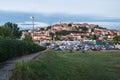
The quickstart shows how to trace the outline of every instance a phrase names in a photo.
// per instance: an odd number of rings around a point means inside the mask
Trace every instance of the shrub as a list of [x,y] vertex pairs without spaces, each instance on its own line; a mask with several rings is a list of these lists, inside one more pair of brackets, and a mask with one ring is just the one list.
[[[34,78],[37,76],[35,75],[34,74],[34,73],[30,66],[30,65],[29,61],[28,63],[22,62],[18,64],[17,62],[16,67],[14,70],[13,74],[17,74],[15,75],[14,75],[11,77],[15,79],[9,79],[12,80],[38,80]],[[19,73],[19,74],[18,75],[18,73]]]
[[40,51],[45,50],[45,47],[42,47],[32,42],[23,41],[10,39],[0,39],[0,62],[10,59],[16,57],[25,55],[33,53]]

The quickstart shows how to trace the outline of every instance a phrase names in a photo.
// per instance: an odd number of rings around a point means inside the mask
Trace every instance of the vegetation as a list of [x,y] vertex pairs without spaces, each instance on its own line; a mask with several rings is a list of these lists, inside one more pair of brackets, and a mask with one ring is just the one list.
[[50,34],[52,41],[54,39],[55,33],[51,32]]
[[70,33],[70,31],[63,30],[55,33],[57,34],[55,35],[62,35],[60,36],[65,35],[69,35]]
[[94,34],[95,35],[91,35],[90,38],[93,40],[97,40],[99,37],[98,36]]
[[22,56],[28,54],[37,52],[46,49],[44,47],[40,47],[40,46],[32,42],[28,42],[24,41],[15,40],[7,38],[2,39],[1,37],[0,42],[0,62],[2,62],[15,57]]
[[68,26],[71,27],[72,27],[72,23],[69,23]]
[[104,28],[98,25],[96,25],[95,28],[103,29],[107,29],[105,28]]
[[4,38],[13,38],[13,36],[12,32],[9,27],[0,27],[0,36]]
[[88,28],[86,27],[81,27],[82,31],[82,33],[86,33],[88,30]]
[[26,41],[33,42],[32,37],[31,35],[25,34],[25,38],[22,40]]
[[31,62],[27,63],[24,63],[18,64],[13,73],[14,73],[12,79],[10,80],[119,80],[120,78],[120,74],[119,76],[120,70],[120,56],[119,52],[88,52],[85,54],[83,54],[79,52],[73,53],[74,54],[68,53],[64,53],[60,51],[49,51],[41,55],[35,60]]
[[7,37],[12,38],[16,38],[14,39],[19,38],[20,38],[21,34],[21,31],[19,29],[17,24],[9,22],[6,23],[2,26],[0,28],[0,36],[4,37],[5,38]]
[[40,51],[45,49],[45,48],[38,45],[32,42],[32,37],[28,35],[25,35],[25,39],[22,41],[16,39],[19,39],[21,35],[21,31],[19,30],[18,25],[10,22],[9,22],[7,23],[6,23],[2,26],[0,28],[0,62],[2,62],[15,57],[21,56],[32,53]]
[[45,29],[48,30],[49,30],[53,27],[51,26],[49,26]]
[[116,36],[113,38],[113,42],[116,44],[120,44],[120,36]]
[[40,30],[44,31],[46,29],[44,28],[40,28]]
[[[55,33],[52,33],[51,31],[50,35],[52,40],[60,40],[60,37],[58,36],[64,36],[68,35],[72,33],[80,33],[80,31],[73,31],[61,30],[63,31],[59,31]],[[71,40],[70,38],[69,40]]]
[[69,35],[71,33],[80,33],[80,31],[69,31],[63,30],[55,33],[57,34],[55,35]]

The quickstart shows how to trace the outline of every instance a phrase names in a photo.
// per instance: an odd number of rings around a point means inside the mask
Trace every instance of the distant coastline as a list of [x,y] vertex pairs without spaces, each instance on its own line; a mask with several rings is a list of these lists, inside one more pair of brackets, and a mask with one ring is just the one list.
[[[59,14],[46,14],[32,13],[12,12],[6,12],[2,11],[0,14],[0,25],[2,25],[7,22],[10,22],[18,24],[18,25],[20,28],[21,29],[32,29],[32,25],[30,25],[31,21],[33,21],[29,18],[32,14],[32,16],[35,16],[35,23],[38,23],[35,26],[35,28],[40,27],[46,27],[50,25],[52,25],[56,23],[59,23],[61,21],[63,23],[84,23],[97,24],[103,27],[110,29],[115,29],[119,30],[118,29],[120,30],[120,19],[118,18],[112,18],[104,17],[102,18],[98,16],[82,15],[75,15]],[[25,23],[30,23],[28,24]]]

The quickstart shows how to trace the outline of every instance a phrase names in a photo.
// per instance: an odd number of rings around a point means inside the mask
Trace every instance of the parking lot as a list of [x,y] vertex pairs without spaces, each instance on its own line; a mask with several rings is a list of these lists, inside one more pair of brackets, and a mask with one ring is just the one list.
[[97,45],[91,42],[86,42],[72,41],[56,41],[54,42],[43,42],[39,45],[45,46],[51,49],[55,50],[59,50],[63,51],[67,50],[72,51],[81,51],[79,50],[84,51],[93,50],[94,51],[107,50],[120,50],[120,48],[119,48],[114,45],[108,44],[108,43],[100,45]]

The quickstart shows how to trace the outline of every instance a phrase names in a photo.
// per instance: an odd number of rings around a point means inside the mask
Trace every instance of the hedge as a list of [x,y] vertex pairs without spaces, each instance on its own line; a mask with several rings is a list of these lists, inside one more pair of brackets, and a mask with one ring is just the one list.
[[33,53],[44,50],[47,48],[38,45],[32,42],[20,41],[20,40],[6,39],[0,39],[0,62],[2,62],[12,58],[21,56]]

